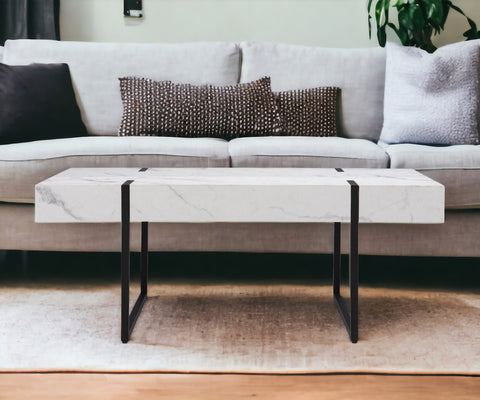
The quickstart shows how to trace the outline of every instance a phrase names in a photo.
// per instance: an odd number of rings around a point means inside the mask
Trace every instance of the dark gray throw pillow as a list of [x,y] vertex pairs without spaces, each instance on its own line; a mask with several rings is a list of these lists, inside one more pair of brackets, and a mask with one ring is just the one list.
[[144,135],[156,135],[190,137],[210,137],[231,138],[249,136],[257,136],[278,135],[280,131],[280,116],[270,84],[270,78],[266,77],[253,82],[227,86],[177,84],[167,81],[158,82],[144,78],[127,77],[119,79],[124,111],[122,121],[119,131],[119,136]]
[[297,136],[337,136],[338,104],[340,88],[336,87],[321,87],[309,89],[280,92],[275,94],[282,124],[282,135]]
[[0,144],[6,144],[39,140],[83,136],[87,135],[75,97],[68,64],[32,64],[24,66],[11,66],[0,63]]

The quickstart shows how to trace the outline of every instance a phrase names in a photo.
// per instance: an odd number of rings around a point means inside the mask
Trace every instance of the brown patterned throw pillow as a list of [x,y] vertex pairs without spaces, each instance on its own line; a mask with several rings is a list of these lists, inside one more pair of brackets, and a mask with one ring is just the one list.
[[338,101],[340,89],[336,87],[322,87],[303,90],[298,90],[275,93],[282,122],[282,134],[294,136],[337,136],[337,117]]
[[209,85],[199,86],[188,84],[177,84],[167,81],[158,82],[144,78],[126,77],[119,80],[124,109],[122,121],[119,131],[119,136],[157,135],[191,137],[215,137],[230,138],[247,136],[276,135],[280,134],[280,117],[273,92],[271,91],[270,78],[266,77],[254,82],[221,87]]

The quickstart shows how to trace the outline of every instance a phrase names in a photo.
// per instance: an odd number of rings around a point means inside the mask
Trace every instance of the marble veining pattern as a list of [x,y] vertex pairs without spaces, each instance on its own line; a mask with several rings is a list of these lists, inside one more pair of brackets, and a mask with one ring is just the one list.
[[35,185],[35,222],[121,222],[121,184],[128,180],[135,181],[130,185],[131,213],[131,222],[348,222],[350,218],[350,186],[347,180],[354,180],[360,186],[360,223],[442,223],[444,219],[444,186],[413,170],[403,169],[344,169],[342,173],[334,169],[242,168],[154,168],[141,172],[140,168],[72,168]]

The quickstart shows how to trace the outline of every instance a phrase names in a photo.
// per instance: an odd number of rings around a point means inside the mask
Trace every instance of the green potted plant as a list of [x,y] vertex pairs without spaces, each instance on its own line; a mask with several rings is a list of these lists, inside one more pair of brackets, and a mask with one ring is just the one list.
[[[387,39],[387,27],[391,28],[399,38],[402,44],[406,46],[413,46],[421,48],[431,53],[437,49],[432,42],[432,36],[439,33],[444,30],[446,21],[451,9],[464,16],[467,20],[471,28],[464,33],[465,40],[480,39],[480,34],[474,21],[465,15],[463,11],[450,0],[374,0],[368,0],[368,8],[369,35],[371,39],[372,22],[371,24],[373,6],[375,2],[374,13],[377,30],[377,36],[380,46],[384,47]],[[398,25],[392,22],[390,16],[390,11],[392,7],[396,9],[398,13]]]

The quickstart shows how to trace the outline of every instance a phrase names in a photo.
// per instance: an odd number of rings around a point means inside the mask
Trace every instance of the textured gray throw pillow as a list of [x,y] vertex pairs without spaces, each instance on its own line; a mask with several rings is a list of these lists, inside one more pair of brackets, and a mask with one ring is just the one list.
[[480,40],[475,40],[453,44],[439,48],[435,53],[430,54],[420,49],[388,43],[387,48],[387,55],[384,112],[384,123],[380,139],[384,143],[410,143],[436,145],[479,144],[479,106],[480,86],[479,82],[480,66]]
[[210,85],[198,86],[187,84],[177,84],[167,81],[158,82],[143,78],[128,77],[119,79],[124,111],[122,121],[119,131],[119,136],[155,135],[189,137],[214,137],[231,138],[247,136],[278,135],[280,131],[280,116],[270,84],[270,78],[266,77],[253,82],[228,86],[214,86]]

